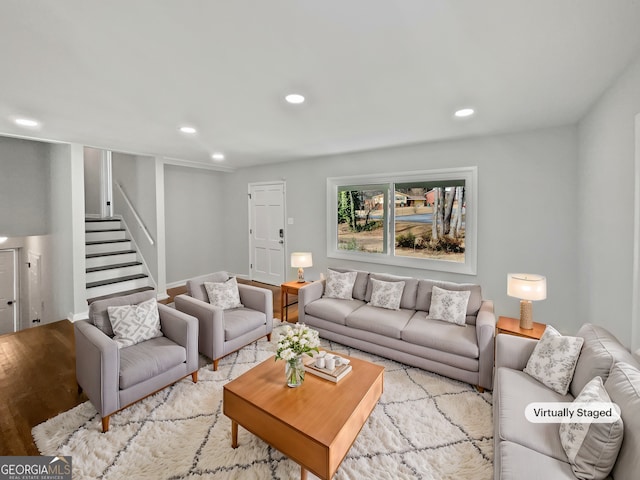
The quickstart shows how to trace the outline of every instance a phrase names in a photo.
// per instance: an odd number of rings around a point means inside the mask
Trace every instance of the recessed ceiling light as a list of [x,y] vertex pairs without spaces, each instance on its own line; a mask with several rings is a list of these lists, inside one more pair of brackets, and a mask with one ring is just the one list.
[[190,134],[194,134],[198,131],[193,127],[189,126],[183,126],[179,128],[182,133]]
[[225,156],[223,153],[219,152],[216,152],[211,155],[211,158],[216,161],[220,161],[224,160]]
[[305,97],[303,95],[299,94],[290,94],[285,97],[285,99],[288,103],[295,104],[300,104],[304,102],[305,101]]
[[464,108],[456,111],[454,114],[456,117],[461,118],[469,117],[473,115],[474,115],[475,111],[473,108]]
[[39,126],[39,122],[35,120],[24,118],[17,118],[13,121],[18,125],[26,127],[35,127]]

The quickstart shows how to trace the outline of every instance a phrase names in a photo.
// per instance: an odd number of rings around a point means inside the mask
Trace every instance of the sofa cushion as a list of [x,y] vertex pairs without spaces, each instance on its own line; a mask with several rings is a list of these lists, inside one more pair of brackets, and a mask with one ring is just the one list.
[[623,362],[619,362],[614,365],[605,384],[605,388],[612,401],[620,407],[622,420],[624,425],[624,436],[622,445],[611,475],[617,480],[626,480],[637,479],[640,471],[640,414],[640,371],[633,366]]
[[605,383],[610,371],[614,363],[622,361],[637,366],[639,366],[632,355],[618,340],[615,336],[602,327],[591,324],[584,324],[575,335],[584,338],[584,344],[577,362],[571,386],[571,393],[576,397],[587,383],[596,376],[600,376]]
[[524,372],[530,375],[550,388],[563,395],[567,393],[584,339],[580,337],[564,336],[548,324],[543,334],[530,357],[525,368]]
[[363,271],[346,269],[331,267],[332,270],[342,273],[355,271],[357,274],[355,283],[353,288],[352,297],[357,300],[365,300],[367,287],[368,284],[369,272]]
[[432,299],[429,311],[427,315],[428,319],[443,321],[461,326],[466,326],[466,311],[471,291],[454,291],[446,290],[433,285],[432,292]]
[[568,463],[540,453],[518,444],[511,442],[501,442],[499,445],[499,451],[495,452],[496,460],[496,464],[499,465],[499,470],[495,472],[495,478],[503,480],[575,480],[575,477],[570,465]]
[[428,280],[419,280],[418,285],[415,309],[428,312],[430,308],[432,293],[432,287],[436,286],[443,289],[453,291],[463,291],[467,290],[471,292],[467,306],[467,324],[475,324],[475,319],[482,303],[482,295],[480,285],[474,284],[460,284],[451,282]]
[[339,272],[329,269],[325,287],[324,296],[327,298],[334,298],[350,300],[353,299],[353,289],[357,276],[357,272]]
[[233,277],[224,282],[204,282],[205,290],[206,290],[209,303],[214,306],[225,310],[243,307],[240,298],[237,281],[235,277]]
[[354,311],[364,305],[364,301],[360,300],[349,300],[326,298],[321,298],[310,303],[305,306],[305,314],[324,319],[338,324],[345,325],[346,317]]
[[156,297],[155,290],[150,290],[118,297],[114,297],[102,300],[98,300],[91,303],[88,315],[91,322],[104,333],[110,337],[115,336],[108,316],[107,308],[110,306],[135,305]]
[[234,309],[226,310],[224,314],[224,321],[225,341],[232,340],[261,326],[266,324],[266,317],[264,313],[256,310],[245,308]]
[[[580,422],[564,421],[560,424],[559,431],[561,442],[573,470],[577,477],[581,479],[602,480],[609,474],[616,460],[623,438],[623,421],[619,418],[615,421],[603,423],[582,421]],[[600,376],[592,378],[576,398],[574,404],[610,403],[610,399],[604,387]]]
[[[404,282],[405,284],[400,304],[400,308],[405,309],[411,309],[415,310],[418,280],[412,277],[405,277],[386,274],[372,273],[369,276],[370,279],[374,279],[386,282]],[[370,302],[373,289],[373,284],[369,281],[366,292],[365,301]]]
[[165,337],[158,337],[135,345],[123,348],[119,351],[120,357],[119,386],[121,390],[128,388],[141,382],[154,377],[182,363],[186,362],[186,349]]
[[117,344],[119,348],[134,345],[153,338],[159,337],[163,335],[160,328],[160,321],[156,297],[135,305],[131,305],[111,306],[107,307],[107,311],[114,335],[113,339]]
[[401,333],[414,313],[414,310],[399,309],[401,310],[391,310],[375,307],[368,305],[364,305],[347,316],[345,324],[350,327],[375,333],[392,338],[401,339]]
[[418,345],[475,359],[479,358],[479,350],[475,326],[470,325],[466,328],[461,328],[454,324],[435,320],[427,319],[425,312],[417,311],[412,317],[407,325],[401,333],[402,340]]
[[574,397],[569,394],[563,395],[555,392],[522,371],[502,367],[497,369],[496,382],[499,386],[494,402],[496,402],[498,418],[494,418],[494,422],[498,422],[498,429],[497,433],[500,439],[513,442],[567,463],[567,458],[560,441],[559,432],[559,425],[555,423],[530,423],[525,416],[525,409],[530,402],[572,402]]
[[369,305],[392,310],[397,310],[399,309],[405,282],[386,282],[375,279],[370,279],[372,286],[372,291]]
[[221,271],[210,274],[196,277],[187,281],[186,284],[187,294],[192,297],[205,302],[209,303],[208,295],[204,283],[207,282],[226,282],[230,277],[226,271]]

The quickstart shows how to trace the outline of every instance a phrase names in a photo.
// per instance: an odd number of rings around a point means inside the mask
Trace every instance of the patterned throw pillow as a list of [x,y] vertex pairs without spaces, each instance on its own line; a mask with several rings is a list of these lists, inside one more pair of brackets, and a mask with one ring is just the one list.
[[240,300],[239,292],[237,282],[235,277],[232,277],[225,282],[203,282],[211,305],[224,309],[241,308],[243,305]]
[[462,326],[466,326],[466,315],[467,307],[471,293],[469,290],[454,291],[443,289],[433,285],[431,302],[426,319],[440,320],[444,321]]
[[357,272],[346,272],[342,273],[328,269],[328,273],[324,297],[329,298],[334,298],[351,300],[353,290],[357,275]]
[[[617,458],[623,440],[624,428],[622,419],[618,417],[617,421],[608,421],[603,423],[562,421],[559,430],[560,440],[576,478],[600,480],[609,475]],[[594,404],[607,403],[611,401],[602,381],[601,377],[597,376],[587,383],[579,395],[575,398],[574,403]]]
[[393,282],[386,282],[370,278],[372,285],[372,290],[371,299],[368,305],[394,310],[399,310],[399,308],[405,284],[405,281]]
[[563,336],[551,326],[547,325],[546,329],[534,349],[523,371],[558,393],[563,395],[567,393],[584,340],[580,337]]
[[163,335],[160,329],[160,322],[156,298],[153,298],[135,305],[115,306],[107,307],[108,316],[111,323],[112,329],[115,335],[113,340],[117,342],[119,348],[127,347],[154,338],[159,337]]

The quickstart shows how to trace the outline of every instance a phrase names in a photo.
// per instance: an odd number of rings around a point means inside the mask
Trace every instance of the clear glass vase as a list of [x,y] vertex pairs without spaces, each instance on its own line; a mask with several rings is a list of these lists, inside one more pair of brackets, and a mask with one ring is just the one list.
[[304,366],[302,356],[298,356],[293,359],[286,361],[285,366],[285,373],[287,385],[291,388],[301,386],[304,380],[305,374]]

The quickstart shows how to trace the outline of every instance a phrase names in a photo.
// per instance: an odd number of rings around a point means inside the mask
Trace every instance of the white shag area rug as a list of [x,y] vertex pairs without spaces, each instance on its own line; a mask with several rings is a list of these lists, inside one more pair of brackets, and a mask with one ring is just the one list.
[[[274,479],[298,479],[301,468],[240,426],[239,431],[239,448],[231,449],[231,422],[222,412],[222,386],[275,353],[273,345],[262,339],[221,360],[217,373],[201,358],[198,384],[193,384],[190,377],[112,416],[110,430],[102,434],[100,417],[89,401],[32,428],[35,444],[43,455],[69,455],[73,457],[73,479]],[[480,394],[470,385],[324,340],[322,347],[380,364],[385,367],[383,395],[336,474],[335,479],[493,479],[493,437],[491,393]],[[317,478],[309,472],[309,479]]]

